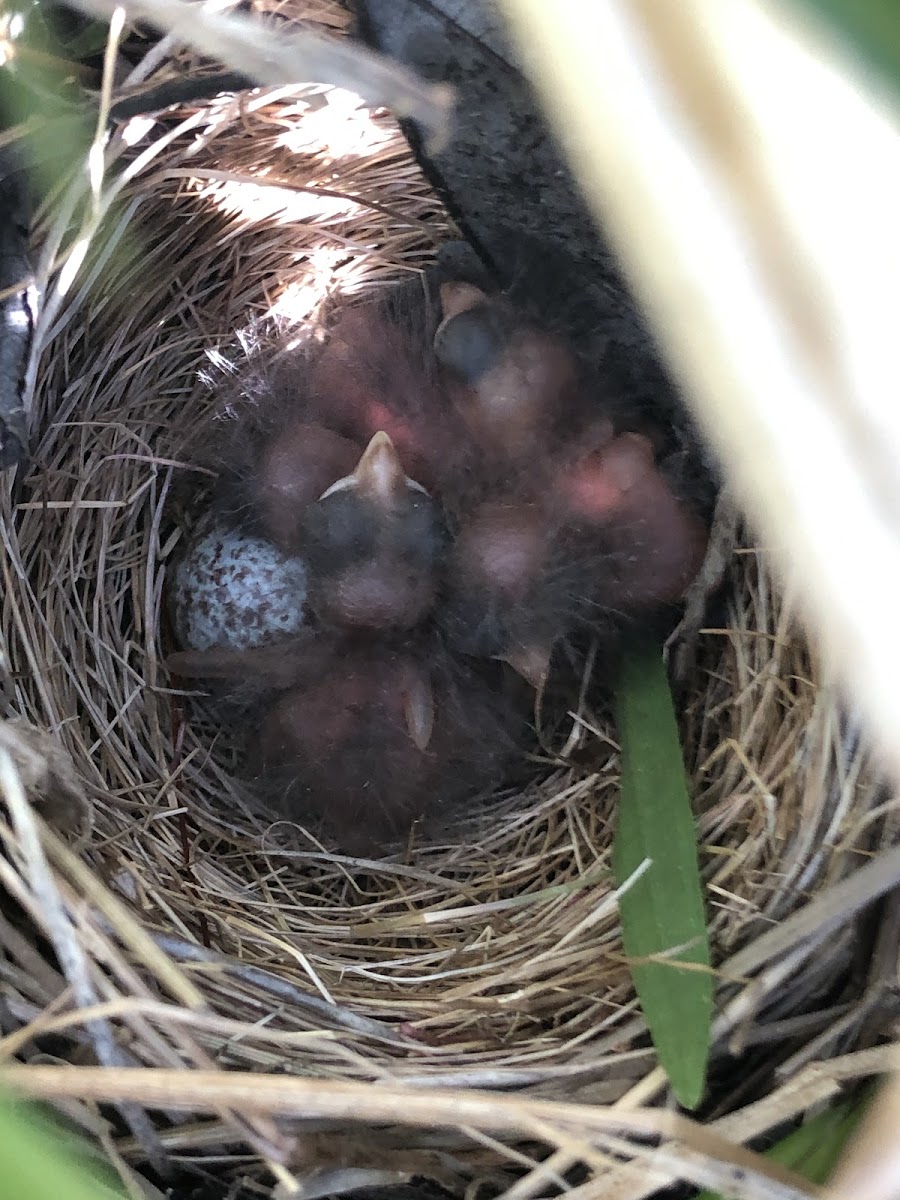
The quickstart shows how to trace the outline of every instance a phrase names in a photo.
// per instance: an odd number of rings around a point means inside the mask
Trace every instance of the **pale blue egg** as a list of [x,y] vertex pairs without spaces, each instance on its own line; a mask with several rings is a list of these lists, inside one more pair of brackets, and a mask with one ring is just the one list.
[[247,649],[298,633],[305,623],[305,604],[307,592],[307,570],[303,559],[284,555],[267,540],[225,527],[216,527],[190,542],[174,573],[174,615],[177,634],[183,648],[202,651],[214,648]]

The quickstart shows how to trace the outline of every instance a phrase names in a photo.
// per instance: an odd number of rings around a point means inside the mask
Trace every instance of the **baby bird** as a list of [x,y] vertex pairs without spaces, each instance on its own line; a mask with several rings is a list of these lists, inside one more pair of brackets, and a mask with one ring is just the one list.
[[379,431],[388,434],[408,475],[433,494],[440,494],[444,480],[465,470],[469,449],[465,433],[436,373],[431,341],[389,318],[381,306],[372,304],[349,309],[339,319],[324,349],[310,364],[308,385],[310,410],[318,420],[345,436],[365,444]]
[[490,298],[471,284],[450,282],[440,288],[444,317],[434,336],[434,356],[450,380],[454,405],[480,453],[537,467],[576,403],[579,378],[578,362],[572,349],[560,338],[532,326],[497,297]]
[[451,661],[434,638],[424,637],[401,645],[352,635],[322,634],[297,638],[278,647],[262,647],[243,652],[218,650],[172,655],[167,666],[176,673],[205,676],[246,688],[253,698],[244,727],[251,730],[249,772],[270,803],[291,820],[322,822],[344,851],[368,856],[407,836],[415,823],[439,821],[450,805],[500,782],[521,740],[525,719],[511,698],[488,679]]
[[[678,600],[699,567],[705,545],[706,529],[690,504],[659,471],[650,439],[635,433],[615,433],[624,416],[617,405],[597,401],[580,374],[575,354],[565,343],[523,323],[510,309],[468,284],[446,284],[442,290],[445,316],[433,339],[436,359],[455,382],[454,401],[484,459],[481,489],[461,489],[455,505],[453,543],[449,553],[444,600],[437,618],[453,644],[464,653],[501,658],[539,689],[547,679],[554,644],[581,629],[612,634],[644,618],[651,619]],[[491,471],[490,462],[504,457],[509,469]]]
[[555,646],[599,634],[612,658],[629,628],[651,627],[675,605],[701,564],[707,530],[693,498],[671,467],[669,438],[647,412],[632,411],[602,388],[602,363],[593,382],[572,346],[474,283],[444,278],[430,299],[409,289],[389,304],[365,304],[340,311],[324,345],[277,354],[253,377],[224,453],[221,507],[252,533],[304,563],[306,594],[296,636],[243,650],[217,645],[170,656],[174,673],[211,679],[219,694],[244,697],[239,729],[248,736],[252,773],[277,809],[300,820],[322,820],[345,850],[366,855],[407,836],[417,822],[427,827],[459,800],[500,783],[527,735],[527,708],[547,682]]
[[324,677],[284,692],[263,716],[259,777],[272,791],[280,810],[303,819],[321,818],[344,849],[357,854],[372,854],[380,845],[405,836],[434,799],[433,788],[437,759],[434,749],[429,749],[435,726],[435,699],[426,667],[410,654],[372,645],[356,647],[352,654],[344,653]]
[[701,567],[708,535],[704,521],[658,467],[650,440],[640,433],[623,433],[606,446],[584,456],[559,472],[555,498],[559,511],[589,537],[594,530],[603,539],[611,554],[611,569],[598,577],[597,593],[607,607],[637,613],[678,601]]
[[362,449],[359,444],[328,429],[295,419],[269,437],[260,449],[253,474],[252,497],[263,532],[284,553],[297,556],[303,549],[302,523],[305,512],[334,482],[351,473]]
[[433,825],[463,798],[499,784],[521,737],[520,721],[502,697],[479,678],[436,658],[433,645],[399,647],[358,643],[345,649],[324,678],[285,692],[268,711],[263,722],[261,773],[279,793],[277,803],[284,812],[321,818],[343,848],[355,855],[372,855],[390,843],[405,839],[415,824]]
[[336,481],[303,514],[299,535],[309,574],[309,605],[317,617],[327,625],[363,630],[409,629],[422,621],[434,605],[439,561],[444,548],[445,534],[440,508],[422,486],[406,475],[394,445],[385,431],[376,432],[352,473]]
[[585,455],[571,447],[558,461],[544,487],[482,502],[461,520],[450,552],[445,600],[437,618],[452,642],[466,653],[496,657],[509,663],[538,688],[546,681],[554,643],[578,631],[613,633],[656,618],[678,601],[702,563],[707,533],[704,523],[658,469],[650,442],[640,434],[624,433]]

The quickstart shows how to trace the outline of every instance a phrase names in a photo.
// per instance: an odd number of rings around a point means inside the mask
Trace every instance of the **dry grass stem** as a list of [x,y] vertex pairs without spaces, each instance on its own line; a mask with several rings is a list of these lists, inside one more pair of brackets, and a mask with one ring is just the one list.
[[539,0],[504,0],[513,31],[599,216],[608,223],[711,439],[728,463],[733,483],[778,555],[779,573],[797,584],[805,613],[879,740],[880,750],[899,781],[900,649],[890,596],[900,569],[900,421],[891,388],[900,371],[900,353],[890,317],[900,254],[895,214],[900,204],[900,121],[896,110],[843,52],[791,9],[762,0],[691,0],[675,6],[632,0],[551,9]]
[[[681,730],[696,809],[718,990],[713,1052],[717,1107],[706,1128],[666,1112],[666,1086],[649,1047],[621,947],[609,856],[618,794],[618,752],[607,718],[573,695],[573,757],[536,764],[530,785],[461,816],[444,841],[364,863],[333,853],[308,830],[262,818],[234,779],[234,757],[200,703],[189,709],[161,668],[167,570],[182,536],[173,494],[204,482],[182,452],[186,436],[216,403],[199,376],[210,352],[228,354],[246,328],[305,327],[334,292],[354,298],[415,274],[454,230],[414,162],[394,119],[345,91],[324,86],[243,92],[122,124],[91,148],[92,163],[41,216],[36,338],[29,376],[33,460],[0,494],[0,701],[0,884],[19,907],[0,917],[1,1047],[7,1083],[49,1097],[113,1148],[128,1170],[160,1155],[179,1166],[215,1161],[223,1182],[325,1195],[368,1181],[427,1175],[460,1196],[483,1183],[521,1200],[561,1181],[582,1200],[647,1195],[673,1177],[756,1197],[812,1195],[740,1146],[884,1068],[883,1050],[840,1057],[879,1016],[893,960],[886,940],[867,978],[859,968],[859,910],[896,881],[896,811],[831,673],[804,636],[768,551],[724,505],[712,573],[723,575],[723,618],[711,627],[693,610],[676,672]],[[209,69],[166,38],[131,73],[126,85],[149,87]],[[333,0],[276,2],[259,7],[335,35],[348,18]],[[131,1134],[90,1109],[101,1097],[130,1107]],[[734,1072],[732,1054],[746,1050],[749,1070]],[[71,1064],[47,1066],[46,1047]]]
[[122,13],[131,21],[146,22],[174,41],[193,48],[199,54],[216,59],[260,85],[272,86],[311,83],[327,84],[353,91],[370,105],[389,107],[397,116],[414,118],[429,130],[437,145],[448,140],[453,90],[447,85],[428,84],[410,70],[356,43],[344,42],[309,29],[293,30],[281,26],[276,29],[257,15],[227,11],[236,5],[228,1],[200,6],[182,0],[128,0],[124,5],[112,0],[77,0],[79,8],[93,16],[112,18]]
[[[725,1179],[739,1183],[739,1196],[754,1200],[801,1200],[821,1193],[790,1171],[722,1139],[709,1129],[663,1109],[627,1110],[505,1097],[456,1089],[451,1094],[411,1088],[293,1079],[249,1074],[193,1071],[187,1082],[182,1071],[20,1066],[6,1068],[1,1076],[7,1084],[35,1098],[50,1099],[61,1096],[138,1103],[171,1110],[206,1110],[212,1105],[229,1104],[242,1111],[305,1120],[376,1125],[384,1122],[416,1128],[459,1127],[464,1130],[512,1135],[566,1147],[567,1153],[591,1162],[593,1145],[603,1148],[616,1138],[615,1148],[622,1153],[639,1153],[641,1139],[664,1139],[668,1144],[670,1164],[677,1163],[684,1178],[703,1185]],[[732,1170],[718,1173],[710,1166],[714,1160]]]

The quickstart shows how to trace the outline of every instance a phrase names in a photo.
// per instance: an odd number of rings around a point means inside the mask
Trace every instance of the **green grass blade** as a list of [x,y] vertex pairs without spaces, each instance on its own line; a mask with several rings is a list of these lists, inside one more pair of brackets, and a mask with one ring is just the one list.
[[[622,757],[621,794],[613,859],[616,882],[622,885],[647,858],[652,864],[619,900],[625,953],[631,958],[634,983],[661,1065],[666,1070],[679,1103],[693,1109],[702,1097],[707,1063],[713,987],[695,831],[672,700],[660,651],[655,646],[629,655],[622,672],[616,707]],[[650,956],[666,956],[653,962],[642,961]]]
[[124,1193],[113,1180],[111,1171],[103,1172],[74,1137],[53,1124],[37,1106],[18,1106],[4,1096],[0,1100],[0,1200],[124,1200]]
[[811,9],[828,24],[834,27],[841,40],[848,44],[862,62],[892,88],[896,95],[900,95],[900,6],[896,0],[794,0],[799,6]]
[[[845,1102],[819,1114],[780,1141],[766,1153],[765,1157],[793,1170],[816,1185],[824,1185],[831,1175],[847,1142],[857,1127],[867,1108],[870,1094],[863,1098]],[[704,1190],[695,1200],[727,1200],[720,1194]]]

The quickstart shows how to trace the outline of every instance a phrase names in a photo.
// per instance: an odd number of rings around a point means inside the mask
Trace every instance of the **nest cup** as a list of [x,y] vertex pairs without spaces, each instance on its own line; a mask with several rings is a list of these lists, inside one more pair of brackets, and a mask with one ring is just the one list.
[[[593,766],[537,766],[527,789],[488,801],[436,844],[362,864],[327,851],[310,833],[265,821],[245,806],[213,728],[192,717],[160,665],[166,573],[181,538],[170,494],[198,474],[177,448],[216,399],[199,378],[209,352],[226,352],[258,319],[302,326],[336,292],[358,297],[411,277],[453,232],[392,118],[343,92],[320,88],[242,93],[120,128],[109,147],[100,213],[83,266],[71,277],[61,256],[49,265],[38,327],[31,460],[3,494],[4,634],[9,714],[1,732],[31,805],[6,770],[3,884],[14,904],[0,926],[6,956],[4,1049],[36,1064],[49,1053],[66,1061],[365,1082],[380,1116],[362,1125],[304,1108],[333,1122],[317,1141],[304,1123],[245,1115],[199,1097],[195,1121],[150,1101],[111,1126],[124,1162],[190,1165],[219,1181],[317,1180],[320,1193],[422,1175],[459,1194],[478,1179],[502,1189],[534,1168],[543,1134],[471,1120],[464,1131],[419,1111],[410,1129],[396,1088],[495,1089],[497,1106],[557,1099],[584,1106],[662,1102],[666,1095],[623,957],[609,866],[619,783],[615,735],[595,713],[574,729]],[[772,943],[772,930],[859,865],[884,839],[878,782],[858,736],[795,622],[761,548],[732,538],[737,522],[723,502],[712,547],[727,557],[725,623],[692,630],[680,677],[681,729],[700,836],[714,964],[720,974],[711,1073],[713,1118],[756,1100],[755,1125],[722,1129],[738,1138],[762,1132],[800,1110],[782,1104],[782,1089],[812,1062],[851,1050],[860,1032],[859,927],[846,925],[810,952]],[[624,1168],[598,1159],[596,1139],[573,1132],[559,1174],[585,1163],[600,1189]],[[650,1194],[661,1180],[640,1144],[631,1145],[631,1196]],[[321,27],[342,32],[342,10],[322,4]],[[67,1110],[91,1130],[97,1125],[85,1102]],[[47,246],[57,217],[45,215]]]

